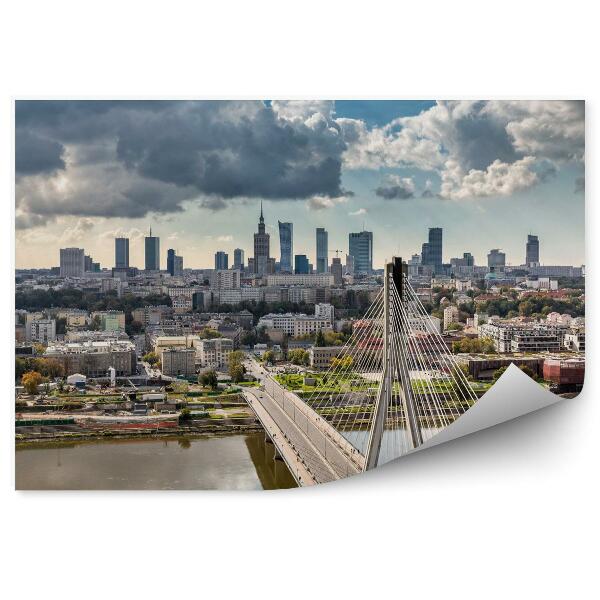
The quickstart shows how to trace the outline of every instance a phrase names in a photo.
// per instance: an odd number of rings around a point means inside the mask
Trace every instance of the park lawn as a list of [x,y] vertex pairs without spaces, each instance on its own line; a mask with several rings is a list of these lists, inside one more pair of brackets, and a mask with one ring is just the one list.
[[[333,393],[339,393],[349,391],[368,390],[369,388],[376,387],[377,383],[369,380],[364,379],[358,374],[350,372],[332,375],[322,374],[311,374],[306,376],[315,379],[315,386],[304,384],[305,375],[292,374],[274,376],[276,380],[290,391]],[[348,385],[354,381],[361,381],[360,385]],[[327,377],[326,381],[323,380]]]

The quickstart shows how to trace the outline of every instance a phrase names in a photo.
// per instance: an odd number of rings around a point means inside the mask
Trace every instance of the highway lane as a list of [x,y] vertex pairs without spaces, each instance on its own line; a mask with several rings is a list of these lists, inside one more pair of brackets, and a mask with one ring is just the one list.
[[247,370],[259,380],[264,387],[264,392],[270,401],[265,408],[286,415],[288,420],[284,421],[288,428],[293,426],[302,436],[321,456],[335,473],[336,477],[341,478],[362,472],[364,465],[364,458],[341,433],[336,430],[324,419],[316,413],[298,397],[278,384],[261,365],[250,359],[245,362]]

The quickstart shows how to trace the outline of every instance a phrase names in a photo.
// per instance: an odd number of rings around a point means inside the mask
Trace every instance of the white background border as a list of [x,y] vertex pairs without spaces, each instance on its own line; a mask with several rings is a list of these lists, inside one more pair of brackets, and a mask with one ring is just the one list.
[[[0,17],[2,149],[3,233],[2,357],[4,393],[1,499],[2,588],[15,587],[9,598],[132,598],[239,596],[302,598],[434,597],[455,598],[588,598],[596,584],[599,503],[598,488],[599,410],[597,310],[598,283],[592,275],[598,252],[598,211],[594,198],[598,129],[598,31],[589,3],[580,1],[533,3],[509,0],[493,3],[458,1],[412,3],[364,2],[215,2],[203,9],[198,2],[72,2],[68,1],[4,3]],[[17,493],[13,491],[12,354],[14,235],[12,133],[14,97],[366,98],[582,98],[587,100],[587,161],[588,365],[586,389],[580,398],[412,457],[363,477],[314,490],[266,493]]]

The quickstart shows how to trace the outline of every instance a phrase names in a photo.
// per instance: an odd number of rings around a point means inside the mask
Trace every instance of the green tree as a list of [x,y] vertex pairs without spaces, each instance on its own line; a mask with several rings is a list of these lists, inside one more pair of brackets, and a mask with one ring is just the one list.
[[326,342],[325,337],[322,330],[320,328],[315,335],[315,340],[314,345],[317,347],[321,347],[326,346]]
[[22,376],[28,370],[27,365],[27,361],[24,359],[16,357],[15,362],[15,380],[20,381]]
[[223,337],[221,333],[216,330],[212,328],[207,327],[200,332],[199,337],[203,339],[211,339]]
[[518,368],[531,378],[536,381],[537,381],[538,377],[532,369],[526,365],[522,365]]
[[253,330],[251,331],[247,331],[242,334],[240,340],[241,344],[245,346],[254,346],[257,342],[257,338],[256,334]]
[[275,360],[275,354],[273,351],[269,350],[263,354],[263,359],[266,364],[274,364]]
[[208,369],[201,372],[198,377],[198,382],[205,387],[209,387],[213,389],[216,389],[218,385],[218,377],[216,372],[212,369]]
[[230,353],[228,357],[228,363],[229,365],[236,364],[242,364],[245,357],[245,353],[239,350],[238,350]]
[[288,352],[288,359],[292,364],[297,365],[303,365],[308,366],[309,362],[309,353],[301,348],[297,348]]
[[53,378],[62,377],[65,375],[64,368],[62,363],[56,359],[52,358],[41,358],[34,361],[37,371],[41,373],[44,377]]
[[455,392],[466,398],[470,397],[470,386],[468,382],[471,380],[471,376],[470,376],[466,365],[457,365],[451,370],[452,380],[452,386]]
[[244,381],[245,367],[240,363],[234,363],[229,365],[229,374],[233,382],[238,383]]
[[155,366],[159,363],[160,359],[160,358],[156,352],[149,352],[143,356],[143,360],[144,362],[148,362],[150,365]]
[[459,353],[474,353],[495,354],[496,352],[494,345],[493,340],[489,338],[466,338],[466,337],[458,341],[452,343],[452,352],[456,354]]
[[344,334],[332,331],[327,331],[323,334],[325,342],[325,345],[334,346],[340,346],[344,344],[345,338]]
[[504,373],[507,370],[508,366],[504,366],[499,368],[493,373],[493,381],[496,382]]

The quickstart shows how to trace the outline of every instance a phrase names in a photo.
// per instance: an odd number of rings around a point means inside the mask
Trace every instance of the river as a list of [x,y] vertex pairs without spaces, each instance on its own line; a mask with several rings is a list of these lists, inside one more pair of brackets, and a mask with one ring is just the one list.
[[51,444],[17,449],[15,460],[16,489],[23,490],[159,490],[167,489],[190,490],[258,490],[296,487],[295,481],[282,461],[273,459],[274,453],[272,444],[265,443],[263,433],[187,438],[135,439]]

